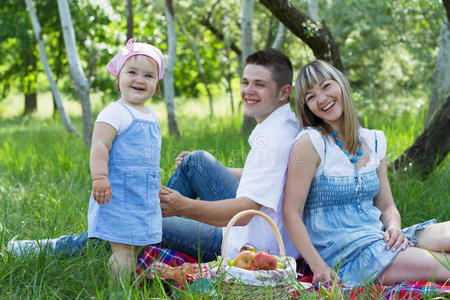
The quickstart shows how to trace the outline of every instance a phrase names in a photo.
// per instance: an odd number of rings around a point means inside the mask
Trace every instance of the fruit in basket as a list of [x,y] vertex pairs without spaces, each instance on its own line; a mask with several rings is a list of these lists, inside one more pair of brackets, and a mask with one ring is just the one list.
[[249,250],[246,250],[242,251],[238,254],[233,262],[234,266],[249,270],[254,270],[256,269],[255,264],[255,256],[253,252]]
[[254,263],[257,270],[275,270],[277,267],[277,259],[272,255],[264,251],[258,251],[254,256]]
[[256,252],[256,250],[253,246],[249,245],[243,245],[240,250],[240,252],[247,250],[248,250],[252,252]]
[[277,269],[285,269],[286,267],[286,265],[283,259],[279,256],[275,256],[275,257],[277,261]]

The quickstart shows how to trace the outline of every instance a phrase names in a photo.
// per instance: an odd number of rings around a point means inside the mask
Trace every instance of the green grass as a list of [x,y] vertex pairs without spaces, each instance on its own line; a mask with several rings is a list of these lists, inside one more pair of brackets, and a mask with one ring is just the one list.
[[[84,146],[80,138],[68,134],[59,119],[51,119],[48,113],[25,117],[0,117],[0,248],[12,238],[23,239],[35,239],[84,232],[87,228],[87,210],[91,185],[88,162],[89,152]],[[107,252],[101,251],[99,255],[89,252],[82,256],[70,258],[44,256],[19,258],[0,250],[0,299],[109,299],[114,292],[108,283],[107,270]],[[167,124],[163,102],[149,105],[157,111],[163,133],[161,164],[163,184],[167,181],[172,171],[174,159],[181,150],[205,149],[212,153],[228,166],[242,167],[249,147],[246,138],[238,136],[242,118],[238,115],[231,116],[226,105],[216,107],[217,117],[209,119],[206,102],[178,98],[178,117],[182,138],[167,135]],[[390,174],[391,185],[395,200],[402,215],[403,227],[432,218],[445,222],[450,214],[448,203],[449,163],[448,158],[425,182],[413,172]],[[392,161],[410,145],[422,130],[423,113],[401,115],[394,120],[374,119],[367,121],[367,127],[381,129],[385,132],[388,142],[388,161]],[[145,283],[141,290],[134,286],[125,286],[121,288],[126,298],[168,297],[163,285],[157,281]],[[69,111],[76,126],[81,133],[81,120],[79,114]],[[274,298],[272,290],[268,289],[257,294],[264,298]],[[194,293],[187,293],[188,297],[199,298]],[[252,294],[251,298],[261,298]]]

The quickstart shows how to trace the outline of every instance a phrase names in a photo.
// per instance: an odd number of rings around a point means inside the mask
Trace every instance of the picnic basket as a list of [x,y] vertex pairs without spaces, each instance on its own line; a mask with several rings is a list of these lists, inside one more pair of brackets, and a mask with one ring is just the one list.
[[268,270],[257,270],[253,271],[244,269],[234,266],[229,266],[226,261],[226,259],[223,260],[220,265],[211,270],[213,277],[217,278],[221,277],[223,281],[231,283],[235,282],[239,282],[246,285],[259,286],[285,286],[295,284],[297,284],[296,262],[294,258],[286,256],[286,253],[283,241],[279,230],[271,218],[265,213],[255,210],[246,210],[237,214],[230,220],[225,229],[222,242],[221,253],[222,258],[226,257],[227,245],[229,234],[231,229],[238,220],[243,217],[249,215],[256,215],[264,218],[270,225],[276,237],[279,248],[279,256],[284,265],[284,269]]

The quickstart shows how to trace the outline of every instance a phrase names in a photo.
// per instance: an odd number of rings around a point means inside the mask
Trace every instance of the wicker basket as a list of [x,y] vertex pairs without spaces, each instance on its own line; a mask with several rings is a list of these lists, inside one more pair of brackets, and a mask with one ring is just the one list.
[[286,266],[284,269],[270,270],[258,270],[252,271],[233,266],[229,266],[224,260],[215,270],[211,270],[215,277],[222,276],[224,282],[232,283],[233,282],[239,282],[247,285],[260,286],[285,286],[299,283],[296,279],[296,262],[294,258],[286,256],[284,244],[279,230],[271,218],[262,212],[255,210],[245,210],[235,215],[229,222],[225,230],[222,242],[222,257],[226,259],[226,252],[228,239],[230,230],[241,217],[248,215],[257,215],[263,217],[270,225],[275,234],[280,251],[279,255]]

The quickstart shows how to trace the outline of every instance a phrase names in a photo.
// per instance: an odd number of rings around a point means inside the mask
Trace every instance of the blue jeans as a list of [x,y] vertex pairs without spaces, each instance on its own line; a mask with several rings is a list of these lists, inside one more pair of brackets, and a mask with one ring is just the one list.
[[[235,198],[236,192],[240,181],[221,163],[213,156],[207,152],[203,151],[194,151],[184,158],[181,164],[168,181],[167,187],[171,188],[192,199],[199,198],[206,201],[215,201],[224,199]],[[164,218],[162,226],[163,232],[161,246],[171,249],[182,252],[194,258],[200,258],[204,262],[214,260],[218,254],[220,256],[222,237],[222,228],[206,224],[193,220],[182,217],[172,217]],[[78,254],[86,247],[88,240],[86,231],[85,233],[78,235],[61,236],[56,243],[55,253],[63,253],[69,256]],[[99,242],[93,242],[95,246]]]

